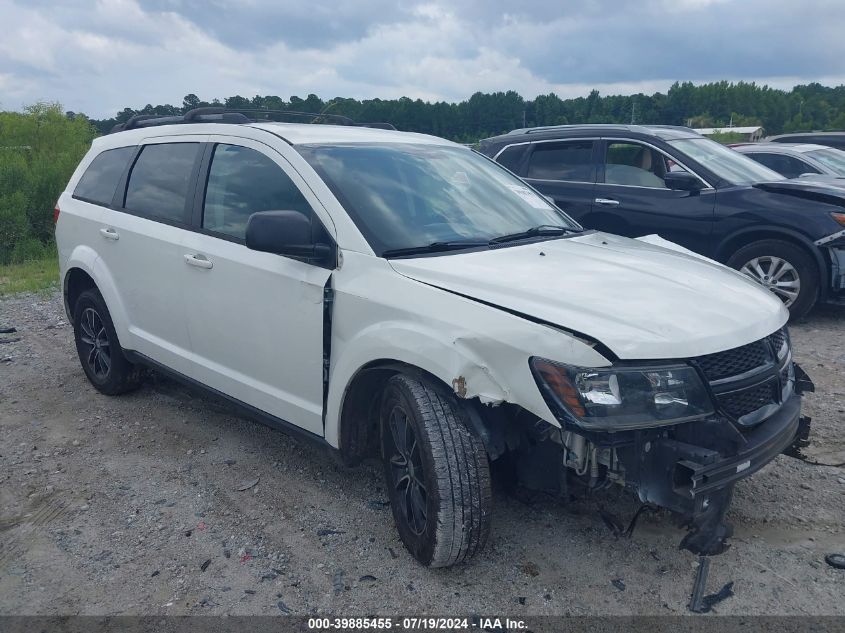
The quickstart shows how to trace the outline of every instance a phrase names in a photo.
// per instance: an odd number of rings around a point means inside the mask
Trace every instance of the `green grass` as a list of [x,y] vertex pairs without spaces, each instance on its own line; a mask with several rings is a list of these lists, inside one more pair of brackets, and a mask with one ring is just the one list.
[[0,296],[4,296],[22,292],[43,291],[57,287],[59,275],[58,258],[45,258],[45,259],[29,261],[21,264],[0,265]]

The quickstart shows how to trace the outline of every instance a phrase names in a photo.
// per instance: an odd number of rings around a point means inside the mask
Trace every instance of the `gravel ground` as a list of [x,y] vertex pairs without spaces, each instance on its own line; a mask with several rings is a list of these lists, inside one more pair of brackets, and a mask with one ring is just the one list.
[[[136,393],[111,399],[92,390],[79,367],[59,295],[20,295],[0,300],[0,326],[15,326],[19,332],[0,336],[0,614],[397,614],[685,614],[697,559],[676,547],[682,535],[664,516],[644,516],[632,539],[616,539],[597,515],[595,501],[564,505],[548,501],[525,503],[496,489],[493,534],[486,550],[468,564],[445,570],[425,570],[407,554],[395,533],[378,466],[347,470],[324,452],[239,417],[227,407],[155,376]],[[826,553],[845,550],[845,468],[811,465],[783,456],[738,486],[730,517],[736,528],[730,551],[712,560],[708,592],[734,580],[735,595],[714,607],[719,614],[845,614],[845,573],[824,563]],[[806,396],[805,411],[814,418],[812,458],[830,463],[843,463],[845,402],[845,312],[823,308],[792,328],[796,357],[817,384],[817,393]],[[614,502],[620,515],[629,517],[637,506],[627,496]]]

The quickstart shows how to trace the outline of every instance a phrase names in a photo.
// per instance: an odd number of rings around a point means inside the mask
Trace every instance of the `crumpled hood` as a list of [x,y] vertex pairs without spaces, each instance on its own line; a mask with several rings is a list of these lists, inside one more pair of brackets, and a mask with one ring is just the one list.
[[489,250],[439,256],[389,260],[392,267],[401,274],[421,282],[570,330],[600,341],[621,359],[667,359],[691,357],[737,347],[769,335],[785,323],[789,315],[779,300],[752,281],[727,268],[673,245],[671,249],[650,243],[592,231],[579,236]]

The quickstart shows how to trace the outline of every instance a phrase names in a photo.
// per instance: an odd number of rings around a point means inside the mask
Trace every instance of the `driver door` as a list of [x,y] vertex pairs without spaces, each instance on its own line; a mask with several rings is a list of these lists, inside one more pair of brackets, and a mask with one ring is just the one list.
[[709,252],[716,200],[715,190],[708,188],[694,192],[671,190],[666,185],[662,177],[669,171],[686,171],[683,166],[655,147],[632,139],[603,139],[600,145],[601,160],[599,177],[595,187],[595,199],[591,215],[582,223],[588,227],[633,238],[653,234],[699,252]]
[[240,401],[318,435],[323,435],[323,295],[332,271],[298,259],[246,249],[244,239],[247,220],[253,212],[271,210],[294,210],[309,216],[313,222],[319,222],[312,209],[319,203],[290,164],[275,150],[259,142],[237,137],[211,136],[203,160],[194,212],[195,231],[184,238],[181,284],[192,350],[192,377]]

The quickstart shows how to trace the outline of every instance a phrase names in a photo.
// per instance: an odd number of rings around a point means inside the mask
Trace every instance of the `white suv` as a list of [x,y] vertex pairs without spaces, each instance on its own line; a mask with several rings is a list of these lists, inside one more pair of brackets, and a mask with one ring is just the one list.
[[520,484],[567,497],[616,483],[637,492],[642,502],[670,509],[691,527],[682,545],[696,552],[716,553],[730,532],[723,520],[735,482],[806,439],[809,422],[800,416],[800,391],[811,384],[792,361],[783,303],[742,275],[655,237],[636,240],[585,230],[509,171],[472,150],[436,137],[349,125],[257,123],[240,114],[203,110],[173,119],[134,119],[121,131],[96,139],[59,199],[56,231],[65,299],[83,369],[98,391],[116,395],[138,386],[147,366],[224,396],[263,422],[330,447],[351,464],[373,456],[383,461],[393,513],[402,541],[424,565],[445,566],[464,560],[484,546],[491,520],[490,464],[505,463]]

